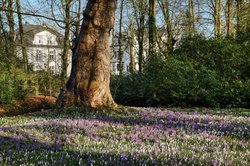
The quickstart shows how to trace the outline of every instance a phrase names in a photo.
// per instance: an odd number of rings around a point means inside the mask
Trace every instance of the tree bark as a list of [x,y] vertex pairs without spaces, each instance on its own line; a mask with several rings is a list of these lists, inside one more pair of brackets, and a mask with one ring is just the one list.
[[222,17],[221,19],[222,15],[222,0],[215,0],[214,13],[214,32],[215,38],[217,38],[221,37],[222,29]]
[[221,37],[222,33],[222,0],[218,0],[218,18],[217,16],[218,22],[217,21],[218,25],[217,28],[218,28],[217,32],[217,36],[220,37]]
[[13,42],[14,40],[15,32],[14,28],[15,30],[14,25],[15,27],[14,20],[14,15],[12,11],[13,11],[13,0],[8,0],[8,5],[7,7],[9,11],[6,15],[7,15],[9,27],[9,34],[10,42]]
[[135,62],[135,52],[134,48],[135,50],[134,45],[135,45],[134,42],[135,39],[134,28],[132,24],[130,24],[130,35],[129,39],[130,49],[130,72],[133,73],[134,73],[136,69]]
[[123,19],[123,14],[124,0],[121,0],[120,5],[120,11],[119,26],[119,36],[118,40],[119,48],[118,54],[119,66],[118,71],[119,69],[119,75],[122,75],[123,71],[123,52],[122,48],[123,42],[122,27]]
[[64,47],[62,55],[61,54],[62,59],[62,63],[61,80],[61,86],[63,87],[65,84],[67,80],[67,76],[68,60],[70,45],[70,38],[69,40],[70,34],[71,23],[70,8],[72,0],[66,0],[65,3],[65,5],[62,5],[64,9],[65,13],[65,27],[64,38],[63,45]]
[[20,0],[16,0],[16,4],[18,16],[19,29],[20,41],[22,52],[23,57],[24,67],[25,72],[28,72],[28,60],[27,55],[26,48],[24,44],[23,31],[22,16],[20,13],[21,13],[20,10],[21,12],[20,4]]
[[189,14],[188,21],[188,35],[189,37],[193,37],[195,29],[195,23],[194,8],[194,4],[193,0],[189,0],[188,3],[188,16]]
[[226,17],[226,23],[227,37],[234,37],[234,32],[233,17],[233,0],[227,0],[227,4]]
[[242,15],[243,17],[242,10],[243,4],[243,0],[239,0],[235,1],[237,2],[236,6],[237,4],[237,13],[236,11],[237,15],[237,29],[236,27],[237,31],[237,36],[242,35],[243,33],[243,22]]
[[163,14],[165,23],[166,24],[167,34],[167,53],[168,55],[172,53],[173,51],[173,47],[174,45],[173,40],[172,27],[170,15],[169,0],[165,0],[164,2],[163,0],[159,2],[159,4]]
[[[11,46],[10,45],[9,37],[7,32],[6,31],[4,24],[5,24],[4,22],[4,18],[2,14],[4,13],[0,12],[0,35],[1,33],[3,38],[0,39],[1,43],[5,43],[4,52],[5,50],[6,55],[12,55],[13,51],[11,54],[10,52],[10,50],[9,52]],[[3,1],[0,7],[3,10],[7,9],[6,8],[6,1]],[[7,68],[9,69],[10,67],[9,65],[11,60],[10,60],[9,56],[6,56],[6,58],[8,62],[9,63],[6,63]]]
[[136,0],[131,0],[132,8],[133,6],[133,11],[137,27],[137,33],[136,33],[138,41],[138,58],[139,72],[142,72],[143,68],[144,58],[143,52],[144,54],[144,42],[145,24],[147,8],[147,4],[145,0],[140,0],[134,1]]
[[156,29],[156,0],[149,0],[149,53],[148,58],[154,57],[156,53],[156,32],[157,34]]
[[113,108],[118,106],[114,101],[111,95],[109,86],[110,82],[110,55],[109,38],[112,32],[114,26],[115,12],[117,4],[117,0],[89,0],[86,8],[84,12],[84,19],[81,28],[76,50],[73,56],[72,68],[70,77],[66,85],[66,89],[61,91],[61,93],[58,98],[57,103],[57,107],[68,107],[73,105],[93,107],[94,108],[110,107]]

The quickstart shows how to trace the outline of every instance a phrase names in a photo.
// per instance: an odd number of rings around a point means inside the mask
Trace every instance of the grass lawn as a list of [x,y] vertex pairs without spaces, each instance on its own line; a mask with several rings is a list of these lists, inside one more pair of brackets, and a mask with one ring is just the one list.
[[0,165],[93,165],[183,165],[250,165],[250,117],[249,110],[221,110],[199,109],[179,109],[175,108],[171,109],[151,108],[137,108],[134,110],[130,109],[121,111],[112,111],[108,110],[96,111],[92,111],[85,109],[70,109],[59,112],[53,111],[46,111],[12,117],[4,117],[0,118]]

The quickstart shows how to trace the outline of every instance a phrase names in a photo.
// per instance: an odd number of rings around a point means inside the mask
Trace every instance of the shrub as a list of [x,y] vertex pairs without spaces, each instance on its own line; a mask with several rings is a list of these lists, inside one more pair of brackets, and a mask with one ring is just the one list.
[[119,103],[127,105],[152,106],[190,106],[223,107],[250,107],[250,79],[249,75],[250,65],[250,61],[248,53],[249,49],[249,43],[245,41],[240,41],[228,39],[212,40],[213,39],[207,40],[201,37],[182,42],[180,48],[175,51],[173,55],[166,58],[155,57],[146,63],[144,71],[140,74],[136,74],[121,76],[114,76],[111,82],[111,87],[115,100]]
[[17,71],[13,73],[7,72],[2,72],[0,75],[0,104],[5,105],[11,104],[14,100],[19,99],[23,99],[34,92],[34,88],[30,84],[30,80],[32,80],[32,78],[28,77],[28,75],[18,71]]
[[186,61],[179,60],[173,57],[165,59],[157,58],[147,64],[145,71],[145,80],[147,96],[149,103],[154,105],[181,106],[217,106],[218,104],[215,99],[218,94],[219,88],[220,90],[220,85],[217,74],[214,71],[210,70],[203,66],[196,66],[190,62]]
[[40,93],[46,96],[56,95],[56,93],[58,93],[60,89],[61,82],[59,76],[51,73],[50,72],[42,71],[43,72],[35,73],[35,81],[37,85],[37,87]]
[[121,75],[123,76],[113,75],[111,77],[111,92],[116,102],[126,105],[137,106],[141,106],[145,105],[145,102],[143,86],[143,75],[136,73],[129,75]]

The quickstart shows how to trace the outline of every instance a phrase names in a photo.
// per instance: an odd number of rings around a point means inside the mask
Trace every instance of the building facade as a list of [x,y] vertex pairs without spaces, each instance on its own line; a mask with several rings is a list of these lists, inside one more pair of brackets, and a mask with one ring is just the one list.
[[[61,66],[62,62],[61,55],[63,51],[63,37],[61,34],[45,25],[34,25],[27,23],[26,22],[23,26],[24,34],[24,44],[26,48],[29,68],[33,71],[49,71],[55,74],[60,74],[61,72]],[[21,46],[17,47],[17,54],[21,59],[22,57]],[[71,65],[71,55],[69,55],[68,70],[68,76],[70,71]],[[17,31],[16,39],[17,43],[19,41],[18,36],[18,29]]]
[[[122,38],[121,46],[122,62],[122,73],[124,74],[128,74],[130,71],[131,60],[130,58],[131,50],[129,40],[129,36],[127,33],[123,33]],[[119,69],[120,67],[119,56],[119,52],[120,46],[118,40],[119,40],[119,36],[118,34],[114,36],[113,37],[113,38],[111,46],[111,68],[111,74],[115,75],[119,75],[120,73]],[[138,59],[138,43],[135,37],[134,40],[134,44],[135,44],[133,49],[134,53],[135,67],[136,70],[139,70]]]

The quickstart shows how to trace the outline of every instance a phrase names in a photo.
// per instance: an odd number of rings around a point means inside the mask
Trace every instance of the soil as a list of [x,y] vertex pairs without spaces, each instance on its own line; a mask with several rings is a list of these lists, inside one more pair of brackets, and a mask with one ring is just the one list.
[[7,108],[3,107],[0,106],[0,116],[9,115],[18,115],[26,113],[34,112],[44,110],[42,109],[47,109],[52,108],[55,106],[56,98],[52,96],[32,96],[34,97],[29,97],[23,100],[16,100],[13,105]]

